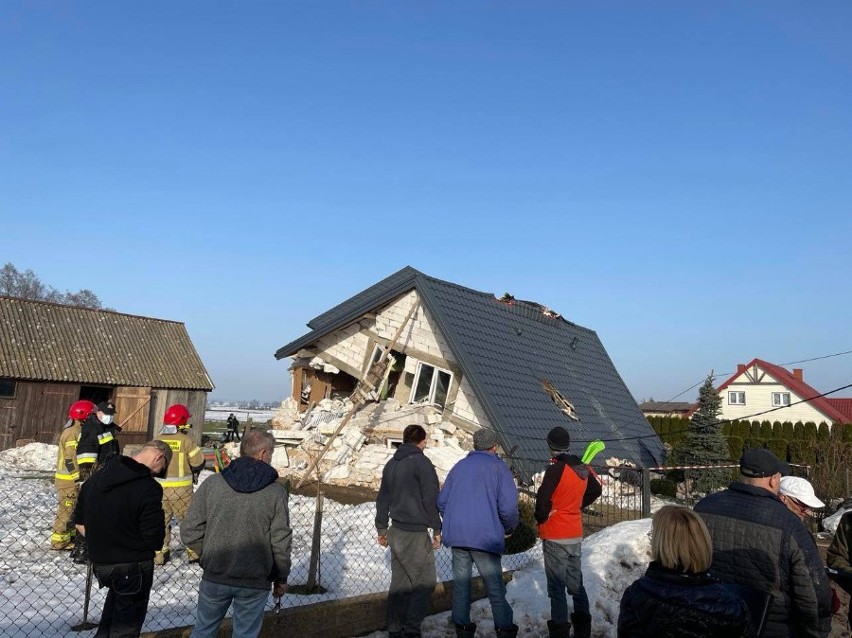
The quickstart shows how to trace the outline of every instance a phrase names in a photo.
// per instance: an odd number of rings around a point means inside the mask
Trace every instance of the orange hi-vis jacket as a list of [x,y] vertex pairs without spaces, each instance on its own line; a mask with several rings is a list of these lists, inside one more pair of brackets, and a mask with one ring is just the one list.
[[582,538],[583,532],[581,510],[598,498],[601,494],[601,485],[591,468],[574,455],[562,453],[553,458],[545,472],[542,484],[537,493],[535,516],[539,526],[539,537],[546,540],[558,540]]

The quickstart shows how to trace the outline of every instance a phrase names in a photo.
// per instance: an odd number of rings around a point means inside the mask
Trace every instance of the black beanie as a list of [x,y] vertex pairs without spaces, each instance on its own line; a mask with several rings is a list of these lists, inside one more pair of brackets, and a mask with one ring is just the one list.
[[570,436],[568,431],[561,426],[557,426],[550,431],[547,436],[547,442],[551,450],[558,451],[565,451],[569,449],[570,443]]

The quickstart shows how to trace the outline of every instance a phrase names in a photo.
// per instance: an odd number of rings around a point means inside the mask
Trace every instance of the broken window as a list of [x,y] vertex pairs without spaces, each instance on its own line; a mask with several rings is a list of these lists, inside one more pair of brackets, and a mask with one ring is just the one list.
[[417,403],[423,402],[438,405],[443,409],[446,404],[452,377],[452,373],[422,362],[418,362],[410,403]]
[[552,399],[554,403],[565,415],[574,420],[580,420],[572,403],[565,398],[553,385],[548,379],[540,379],[541,382],[544,389]]

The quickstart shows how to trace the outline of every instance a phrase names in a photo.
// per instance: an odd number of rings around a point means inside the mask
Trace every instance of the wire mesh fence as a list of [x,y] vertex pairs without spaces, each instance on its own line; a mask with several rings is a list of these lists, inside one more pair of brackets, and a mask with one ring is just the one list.
[[[37,472],[0,473],[0,482],[7,496],[0,501],[0,543],[3,551],[0,557],[0,635],[8,637],[93,635],[94,629],[75,634],[71,628],[84,620],[87,565],[73,563],[68,551],[52,551],[49,539],[57,504],[52,476]],[[288,592],[281,601],[282,609],[365,594],[385,592],[390,582],[390,553],[377,544],[374,525],[375,505],[372,501],[346,504],[324,497],[320,502],[316,497],[293,494],[290,498],[291,526],[293,530],[292,563]],[[189,563],[179,537],[179,527],[173,522],[169,562],[155,568],[154,581],[143,632],[193,625],[202,568],[196,563]],[[528,551],[503,557],[504,570],[521,569],[540,557],[539,549],[535,547]],[[90,588],[87,621],[98,621],[107,591],[99,589],[95,580]],[[439,580],[452,580],[451,551],[442,547],[436,553],[436,566]],[[312,563],[311,551],[318,501],[321,505],[318,560]],[[271,611],[274,604],[271,594],[266,607]]]

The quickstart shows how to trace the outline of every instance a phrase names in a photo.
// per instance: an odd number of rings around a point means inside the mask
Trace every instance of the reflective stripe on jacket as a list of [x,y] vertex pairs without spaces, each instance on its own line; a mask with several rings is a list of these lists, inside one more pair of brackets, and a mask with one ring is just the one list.
[[155,438],[164,442],[171,448],[173,454],[166,473],[166,478],[156,478],[163,488],[169,488],[184,487],[192,484],[192,468],[204,465],[204,459],[202,451],[189,436],[181,431],[159,435]]
[[65,428],[60,436],[58,444],[58,457],[55,478],[62,481],[75,481],[79,480],[79,470],[76,450],[81,430],[80,422],[75,421],[72,425]]

